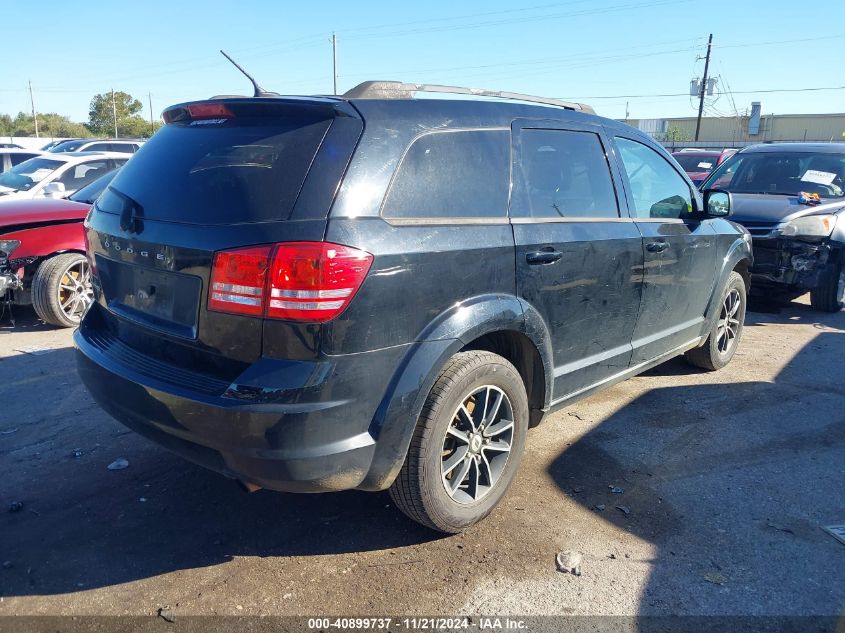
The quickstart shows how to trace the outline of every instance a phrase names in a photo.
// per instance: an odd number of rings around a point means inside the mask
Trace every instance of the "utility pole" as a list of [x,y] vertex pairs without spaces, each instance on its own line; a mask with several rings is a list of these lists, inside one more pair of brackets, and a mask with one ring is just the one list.
[[699,141],[699,136],[704,103],[705,93],[707,89],[709,65],[711,54],[712,42],[713,36],[711,32],[709,36],[705,61],[704,75],[701,84],[699,96],[699,105],[698,112],[695,135],[695,141]]
[[37,139],[39,136],[37,114],[34,101],[33,93],[32,89],[31,80],[28,82],[31,101],[32,114],[34,119],[35,135]]
[[625,114],[625,116],[626,122],[629,118],[629,103],[630,102],[626,101]]
[[336,33],[333,32],[331,41],[332,43],[333,70],[333,94],[336,95],[338,94],[337,89],[337,42]]
[[149,91],[148,93],[150,112],[151,135],[155,133],[155,127],[153,117],[153,110],[151,97],[151,93]]
[[113,111],[114,133],[114,138],[118,138],[118,130],[117,123],[116,110],[115,93],[112,87],[112,99]]

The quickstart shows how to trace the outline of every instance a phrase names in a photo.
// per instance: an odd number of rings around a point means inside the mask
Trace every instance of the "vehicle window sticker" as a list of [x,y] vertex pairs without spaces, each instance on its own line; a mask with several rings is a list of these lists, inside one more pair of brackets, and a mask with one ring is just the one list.
[[831,185],[837,176],[838,175],[834,173],[808,169],[801,178],[801,181],[824,185]]

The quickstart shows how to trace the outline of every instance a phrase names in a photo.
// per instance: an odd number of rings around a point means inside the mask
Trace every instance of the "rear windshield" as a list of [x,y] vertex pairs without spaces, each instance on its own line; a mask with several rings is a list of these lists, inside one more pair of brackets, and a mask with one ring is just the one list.
[[703,155],[695,153],[676,153],[671,155],[686,172],[709,172],[717,166],[719,155]]
[[287,219],[291,212],[310,165],[330,124],[330,119],[314,120],[313,115],[301,117],[243,117],[227,121],[188,121],[168,124],[144,144],[120,172],[96,203],[100,211],[118,215],[130,200],[138,215],[150,219],[206,225],[262,222]]

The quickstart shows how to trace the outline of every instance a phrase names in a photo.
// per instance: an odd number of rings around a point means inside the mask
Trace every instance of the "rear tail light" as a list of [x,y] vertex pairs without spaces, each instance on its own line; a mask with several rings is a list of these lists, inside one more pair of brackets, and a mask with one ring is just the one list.
[[220,252],[215,255],[208,304],[209,309],[223,312],[305,322],[327,322],[341,314],[352,300],[367,274],[372,262],[372,254],[346,246],[321,242],[289,242]]
[[186,108],[192,119],[221,118],[233,118],[234,115],[225,104],[213,103],[204,103],[200,104],[195,104],[187,106]]
[[167,109],[162,113],[162,117],[166,123],[172,123],[187,120],[210,119],[230,119],[235,117],[234,113],[223,103],[198,103],[185,106],[178,106]]
[[220,252],[215,255],[213,266],[208,307],[213,310],[257,316],[263,315],[265,303],[264,298],[266,283],[266,275],[272,250],[272,246],[259,246]]

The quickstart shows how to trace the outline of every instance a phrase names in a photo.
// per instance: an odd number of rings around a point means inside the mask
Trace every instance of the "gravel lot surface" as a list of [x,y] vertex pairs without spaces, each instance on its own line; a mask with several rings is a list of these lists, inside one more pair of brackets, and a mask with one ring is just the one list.
[[[233,482],[184,461],[125,429],[102,412],[90,399],[76,376],[70,331],[43,327],[30,312],[18,311],[18,327],[0,334],[0,614],[155,614],[164,606],[176,614],[338,614],[692,614],[845,615],[845,546],[821,530],[822,525],[845,524],[845,314],[814,313],[804,300],[781,310],[750,312],[742,343],[733,364],[718,373],[701,373],[677,359],[557,413],[529,434],[526,458],[511,492],[493,515],[461,536],[442,537],[416,525],[393,509],[388,495],[357,492],[302,496],[262,491],[247,495]],[[583,554],[581,577],[555,571],[555,554],[566,549]],[[118,457],[130,462],[124,470],[107,470]]]

